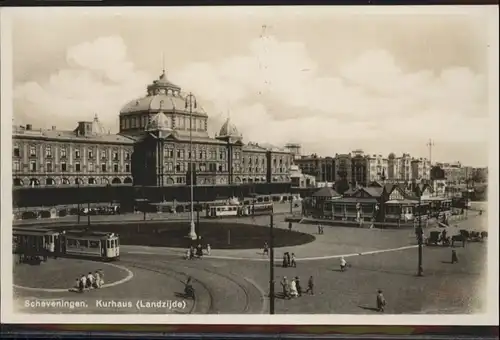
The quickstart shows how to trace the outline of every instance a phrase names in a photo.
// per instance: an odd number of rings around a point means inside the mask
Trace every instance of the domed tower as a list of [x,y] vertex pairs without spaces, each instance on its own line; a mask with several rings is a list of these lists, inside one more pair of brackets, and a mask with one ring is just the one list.
[[[192,133],[193,137],[208,138],[207,125],[208,115],[200,106],[192,111],[192,118],[186,104],[186,97],[179,86],[174,84],[168,80],[164,69],[160,77],[147,86],[146,96],[131,101],[124,106],[120,112],[120,133],[128,135],[142,135],[150,123],[153,119],[160,120],[166,126],[171,129],[173,134],[183,136],[189,136],[190,118],[192,119]],[[162,115],[158,116],[161,111]]]
[[239,132],[236,126],[231,122],[230,118],[227,118],[223,125],[222,125],[218,135],[216,138],[222,140],[228,140],[228,141],[233,143],[237,141],[241,141],[242,140],[242,136]]

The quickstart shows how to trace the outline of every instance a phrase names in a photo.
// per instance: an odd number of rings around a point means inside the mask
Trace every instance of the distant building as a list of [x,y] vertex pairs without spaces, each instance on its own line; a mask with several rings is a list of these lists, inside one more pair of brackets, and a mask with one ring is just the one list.
[[336,182],[340,180],[346,180],[350,185],[353,181],[352,174],[353,173],[352,168],[352,157],[350,153],[348,154],[336,154],[334,159],[335,179]]
[[430,161],[426,158],[414,158],[411,162],[411,179],[414,180],[418,181],[425,180],[430,180],[430,172],[431,168]]
[[290,169],[290,173],[291,183],[292,187],[297,188],[305,188],[316,187],[316,180],[314,176],[303,174],[299,167],[296,165],[292,165]]
[[314,176],[317,182],[333,182],[335,179],[335,160],[331,157],[320,157],[315,154],[308,156],[303,156],[294,160],[294,163],[299,166],[299,167],[303,173],[309,175]]
[[367,181],[368,183],[376,181],[385,181],[388,176],[388,158],[386,158],[381,155],[371,154],[373,155],[367,155]]
[[285,150],[286,150],[291,154],[292,154],[294,160],[296,159],[300,159],[301,157],[301,145],[296,143],[289,143],[285,145]]

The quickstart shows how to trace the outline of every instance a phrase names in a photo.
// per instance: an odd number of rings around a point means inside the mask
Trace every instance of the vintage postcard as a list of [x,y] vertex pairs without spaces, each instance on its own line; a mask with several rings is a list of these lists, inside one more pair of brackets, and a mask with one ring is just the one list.
[[66,8],[10,8],[1,10],[2,246],[2,321],[36,323],[105,322],[127,323],[418,324],[498,324],[498,7],[386,7]]

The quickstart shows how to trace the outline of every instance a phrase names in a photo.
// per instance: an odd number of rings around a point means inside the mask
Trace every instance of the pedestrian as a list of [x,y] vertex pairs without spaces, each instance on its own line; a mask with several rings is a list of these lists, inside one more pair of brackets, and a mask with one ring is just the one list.
[[308,287],[306,291],[306,293],[311,293],[309,294],[314,295],[314,285],[313,276],[310,276],[310,277],[308,281]]
[[341,272],[344,272],[346,268],[346,264],[347,265],[345,258],[344,260],[344,257],[341,257],[340,264],[340,268]]
[[95,277],[94,283],[93,285],[95,289],[97,289],[101,287],[100,276],[99,272],[96,270],[94,274],[94,279]]
[[456,251],[457,250],[452,250],[452,255],[451,262],[452,264],[457,263],[458,263],[458,257]]
[[202,258],[203,254],[203,252],[202,245],[200,244],[198,244],[196,254],[198,258]]
[[320,225],[320,234],[324,234],[324,226],[322,225]]
[[92,289],[92,287],[94,283],[94,275],[92,275],[92,272],[89,272],[87,276],[87,287],[88,289]]
[[295,268],[296,268],[296,262],[295,255],[296,254],[292,253],[291,258],[291,266]]
[[83,292],[85,288],[86,284],[86,280],[87,280],[85,275],[83,273],[81,277],[80,276],[80,281],[79,286],[80,292]]
[[317,226],[318,230],[318,234],[321,234],[321,226],[319,223]]
[[282,267],[285,268],[287,267],[287,260],[286,253],[284,253],[283,256],[283,262]]
[[295,278],[297,292],[299,297],[302,296],[302,289],[299,278],[297,275]]
[[289,291],[289,285],[286,276],[284,276],[281,282],[283,294],[284,299],[285,298],[289,298],[289,294],[288,289]]
[[211,247],[210,244],[207,244],[206,248],[207,250],[207,255],[210,255],[211,251]]
[[192,245],[190,248],[190,254],[189,258],[190,260],[194,259],[195,255],[195,249]]
[[290,220],[288,226],[289,231],[292,231],[292,223]]
[[78,278],[76,278],[74,289],[75,292],[81,292],[80,289],[80,279]]
[[382,292],[379,288],[376,300],[377,304],[377,310],[380,312],[384,312],[384,311],[386,304],[387,304]]
[[191,250],[189,249],[187,249],[185,257],[186,260],[190,260],[191,258]]
[[286,252],[286,255],[287,267],[291,266],[291,257],[289,252]]
[[269,255],[269,247],[267,242],[264,242],[263,255]]
[[290,297],[293,298],[297,297],[298,296],[298,292],[296,286],[296,281],[294,280],[292,280],[290,286]]

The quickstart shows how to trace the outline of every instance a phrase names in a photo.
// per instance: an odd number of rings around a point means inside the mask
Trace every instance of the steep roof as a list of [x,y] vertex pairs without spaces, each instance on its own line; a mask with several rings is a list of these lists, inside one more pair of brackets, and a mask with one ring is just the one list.
[[323,187],[317,191],[311,196],[316,197],[337,197],[342,196],[339,194],[333,189],[329,187]]

